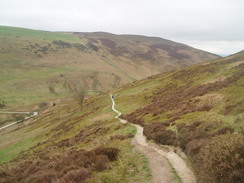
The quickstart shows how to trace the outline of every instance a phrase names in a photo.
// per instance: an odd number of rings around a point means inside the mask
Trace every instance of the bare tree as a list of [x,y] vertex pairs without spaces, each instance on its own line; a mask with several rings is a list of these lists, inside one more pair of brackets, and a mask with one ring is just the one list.
[[87,93],[82,82],[68,82],[67,87],[68,85],[68,89],[72,92],[74,100],[77,102],[81,109],[82,109],[83,104],[84,100],[85,97]]

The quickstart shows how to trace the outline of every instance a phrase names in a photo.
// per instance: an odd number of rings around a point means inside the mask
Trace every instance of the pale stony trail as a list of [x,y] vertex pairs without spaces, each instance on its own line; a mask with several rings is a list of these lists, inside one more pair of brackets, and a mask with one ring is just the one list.
[[[137,132],[132,142],[136,149],[142,153],[148,158],[150,167],[152,171],[153,181],[155,183],[171,183],[175,182],[173,178],[173,174],[170,165],[175,169],[175,171],[180,178],[183,183],[196,183],[196,179],[193,173],[181,157],[172,150],[168,149],[165,149],[154,143],[147,143],[146,138],[143,134],[143,129],[140,125],[130,124],[136,127],[137,131]],[[115,103],[113,98],[112,95],[110,95],[112,103],[112,110],[119,114],[115,117],[118,118],[121,123],[127,123],[127,121],[119,118],[119,117],[122,113],[115,109]]]
[[[31,116],[23,118],[25,119],[23,120],[26,120],[35,116],[38,115],[38,112],[0,112],[0,113],[5,114],[29,114],[33,113]],[[2,127],[0,127],[0,130],[7,128],[23,121],[21,120],[17,121],[16,121]]]

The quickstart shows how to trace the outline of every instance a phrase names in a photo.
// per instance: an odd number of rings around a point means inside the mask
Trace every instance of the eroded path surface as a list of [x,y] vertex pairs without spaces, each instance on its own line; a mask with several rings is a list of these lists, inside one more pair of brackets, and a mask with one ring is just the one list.
[[[150,167],[152,171],[153,181],[155,183],[171,183],[175,182],[173,178],[173,175],[171,165],[175,170],[175,171],[180,178],[183,183],[196,183],[196,181],[195,177],[193,173],[181,157],[172,150],[170,149],[166,149],[154,143],[147,143],[146,138],[143,134],[143,129],[140,125],[130,124],[136,127],[137,131],[137,132],[132,142],[136,149],[142,153],[148,158]],[[122,113],[115,109],[115,102],[112,95],[110,95],[112,103],[112,110],[119,114],[115,117],[122,123],[127,123],[127,121],[119,118],[119,117]]]

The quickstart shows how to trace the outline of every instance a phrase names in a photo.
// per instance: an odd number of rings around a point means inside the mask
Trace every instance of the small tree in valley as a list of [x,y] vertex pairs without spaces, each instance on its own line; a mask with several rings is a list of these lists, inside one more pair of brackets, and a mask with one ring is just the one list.
[[87,95],[87,93],[82,82],[68,82],[68,89],[72,92],[74,100],[77,102],[81,109],[82,109],[83,104],[85,96]]

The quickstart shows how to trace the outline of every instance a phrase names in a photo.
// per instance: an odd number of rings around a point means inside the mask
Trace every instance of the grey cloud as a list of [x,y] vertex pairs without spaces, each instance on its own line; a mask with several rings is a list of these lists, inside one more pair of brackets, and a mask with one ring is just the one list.
[[17,26],[44,30],[59,31],[89,31],[93,32],[98,31],[103,31],[121,34],[138,34],[163,37],[167,39],[192,41],[208,43],[209,41],[216,42],[226,41],[233,45],[237,42],[244,42],[244,10],[244,4],[243,0],[160,0],[93,0],[4,0],[0,0],[0,24],[3,25]]

